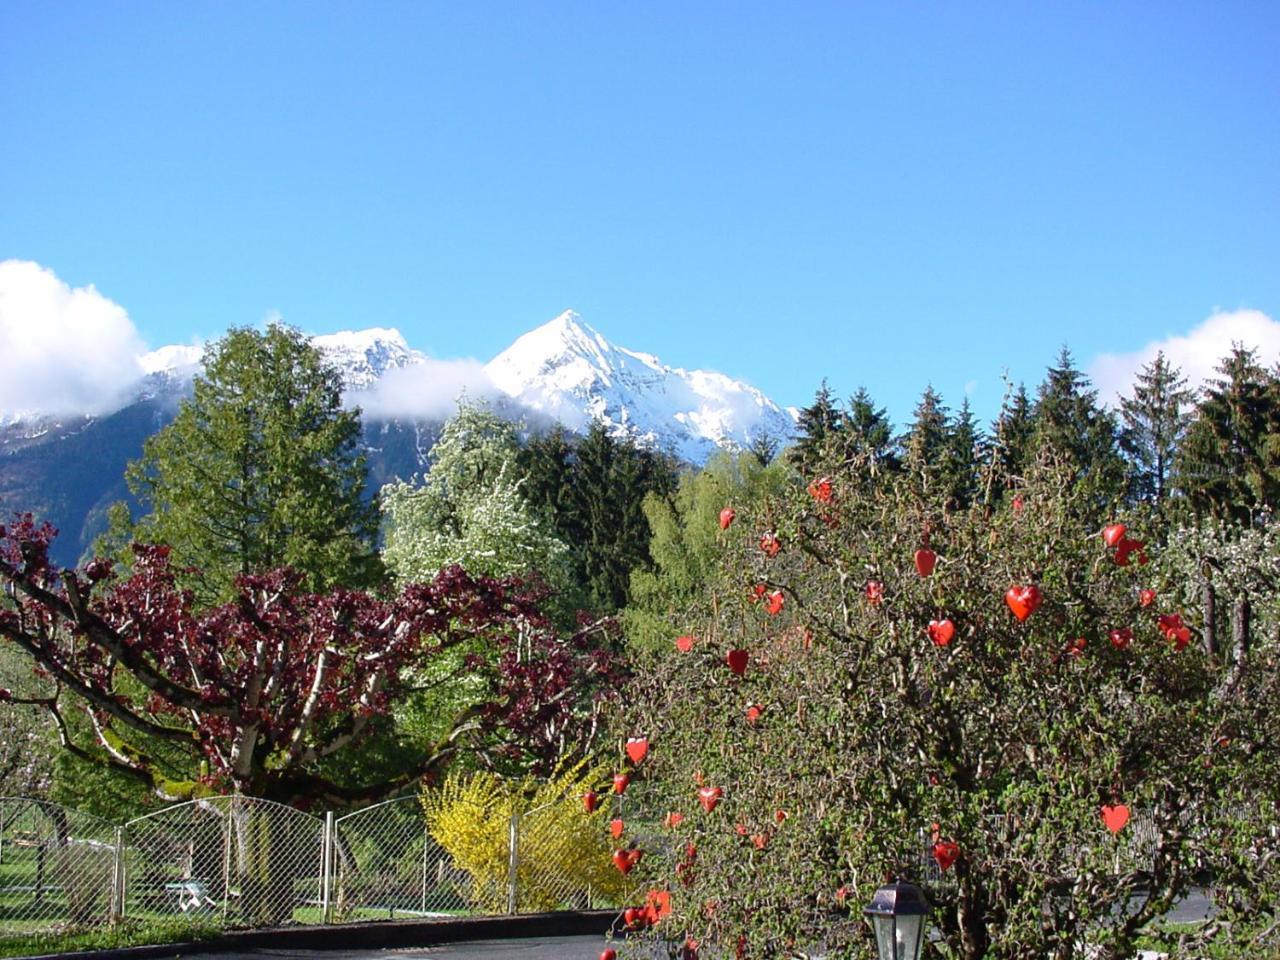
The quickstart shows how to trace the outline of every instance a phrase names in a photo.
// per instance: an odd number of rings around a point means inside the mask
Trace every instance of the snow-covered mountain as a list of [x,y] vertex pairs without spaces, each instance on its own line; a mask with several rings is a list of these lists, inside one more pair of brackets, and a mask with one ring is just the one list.
[[[752,386],[713,371],[667,367],[655,356],[613,345],[571,310],[521,336],[482,368],[483,381],[471,388],[505,401],[504,410],[526,409],[534,421],[554,420],[575,431],[585,431],[594,420],[602,420],[610,431],[699,464],[720,448],[742,448],[762,434],[784,443],[794,434],[794,417]],[[368,402],[385,375],[429,362],[428,356],[410,347],[397,329],[370,328],[313,337],[312,341],[341,372],[346,390],[367,409],[386,410],[388,404]],[[199,347],[165,347],[146,355],[149,388],[140,395],[153,396],[162,392],[157,383],[181,384],[198,369]],[[397,404],[406,420],[415,418],[413,398],[402,376],[396,382]]]
[[496,387],[525,406],[580,432],[599,419],[614,433],[631,437],[699,464],[718,448],[743,448],[762,433],[783,443],[794,434],[794,418],[753,386],[716,372],[667,367],[656,356],[614,346],[572,311],[568,311],[521,337],[484,367]]

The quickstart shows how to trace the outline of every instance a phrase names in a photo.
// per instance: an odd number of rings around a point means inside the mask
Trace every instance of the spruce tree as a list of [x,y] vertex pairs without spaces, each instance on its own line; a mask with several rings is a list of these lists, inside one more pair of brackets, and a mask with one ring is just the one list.
[[205,351],[203,372],[195,378],[192,398],[183,401],[176,419],[146,441],[142,458],[129,466],[126,477],[131,490],[148,511],[131,532],[135,539],[169,545],[177,568],[198,568],[188,583],[201,603],[211,604],[230,598],[236,576],[289,565],[302,574],[306,588],[321,592],[335,585],[366,586],[378,580],[381,570],[374,547],[378,509],[364,497],[365,463],[358,450],[360,431],[359,411],[343,409],[341,377],[298,330],[274,324],[264,332],[235,328]]
[[1132,395],[1121,399],[1121,421],[1120,444],[1128,458],[1130,466],[1130,495],[1136,499],[1148,501],[1160,509],[1169,495],[1176,453],[1191,421],[1194,398],[1179,370],[1168,362],[1161,350],[1152,362],[1144,366],[1137,376]]
[[844,421],[846,455],[863,456],[879,470],[893,471],[901,466],[895,451],[892,426],[884,407],[877,408],[871,396],[865,387],[860,387],[850,400]]
[[923,496],[943,495],[948,464],[950,424],[948,413],[940,395],[929,384],[915,409],[912,423],[902,441],[904,452],[904,468],[915,490]]
[[842,414],[825,377],[812,404],[800,410],[797,421],[797,441],[788,453],[791,462],[804,471],[819,460],[827,443],[842,431],[844,424]]
[[1016,390],[1006,397],[999,416],[992,426],[993,442],[996,449],[996,463],[998,471],[1007,483],[1017,482],[1025,476],[1033,455],[1036,421],[1033,408],[1024,385],[1020,383]]
[[1098,507],[1122,493],[1125,479],[1124,462],[1119,453],[1115,418],[1101,406],[1088,378],[1076,368],[1069,350],[1064,346],[1060,352],[1056,366],[1050,368],[1038,391],[1034,411],[1036,422],[1035,449],[1057,458],[1069,458],[1077,472],[1077,480],[1088,500]]
[[1237,343],[1216,369],[1221,376],[1210,382],[1194,415],[1179,456],[1176,485],[1187,496],[1194,513],[1249,521],[1259,509],[1274,509],[1280,496],[1280,404],[1277,397],[1280,389],[1276,376],[1259,365],[1255,352]]
[[979,485],[978,466],[983,440],[972,412],[970,402],[966,396],[950,427],[947,438],[945,466],[943,474],[943,487],[949,503],[955,508],[966,508],[973,503],[977,495]]

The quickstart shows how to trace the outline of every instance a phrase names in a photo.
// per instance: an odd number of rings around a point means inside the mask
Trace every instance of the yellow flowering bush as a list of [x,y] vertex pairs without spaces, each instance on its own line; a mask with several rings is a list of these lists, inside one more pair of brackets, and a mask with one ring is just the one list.
[[438,789],[425,790],[421,798],[429,833],[470,878],[469,897],[476,906],[494,913],[506,913],[509,907],[510,840],[514,821],[517,839],[517,908],[522,911],[620,904],[628,893],[628,881],[613,867],[604,819],[608,816],[605,803],[589,814],[581,798],[602,780],[601,773],[582,762],[558,769],[548,780],[507,781],[489,772],[450,775]]

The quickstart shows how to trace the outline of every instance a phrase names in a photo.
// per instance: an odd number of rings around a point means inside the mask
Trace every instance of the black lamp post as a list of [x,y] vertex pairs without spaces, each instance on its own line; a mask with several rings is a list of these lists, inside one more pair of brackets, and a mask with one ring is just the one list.
[[875,934],[880,960],[918,960],[924,941],[924,919],[930,908],[920,888],[912,884],[896,881],[878,888],[864,914],[869,918]]

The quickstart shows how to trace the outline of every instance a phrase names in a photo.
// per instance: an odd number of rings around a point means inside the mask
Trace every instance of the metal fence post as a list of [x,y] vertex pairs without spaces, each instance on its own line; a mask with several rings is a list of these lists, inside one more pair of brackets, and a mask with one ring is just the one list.
[[117,924],[125,915],[125,866],[124,857],[125,853],[124,842],[125,831],[123,826],[116,826],[111,881],[110,913],[109,918],[111,924]]
[[518,910],[518,884],[520,811],[516,809],[512,812],[509,828],[509,852],[508,875],[508,914],[516,914]]
[[321,879],[321,924],[328,924],[331,920],[331,898],[333,863],[333,848],[335,841],[335,819],[333,811],[326,811],[322,838]]

